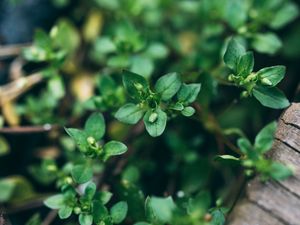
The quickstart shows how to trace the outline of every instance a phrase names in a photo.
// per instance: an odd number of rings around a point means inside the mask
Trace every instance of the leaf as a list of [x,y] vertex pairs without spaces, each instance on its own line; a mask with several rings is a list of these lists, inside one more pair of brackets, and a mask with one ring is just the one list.
[[180,102],[189,103],[191,103],[195,101],[199,93],[201,88],[201,84],[193,83],[195,84],[182,84],[180,89],[177,94],[177,97]]
[[92,182],[90,182],[86,187],[84,191],[84,196],[91,200],[92,200],[96,192],[96,184]]
[[155,85],[155,90],[161,97],[164,101],[171,99],[179,90],[181,86],[181,81],[178,74],[176,73],[170,73],[163,76],[158,79]]
[[149,86],[147,81],[144,77],[126,70],[124,71],[123,72],[123,84],[130,96],[136,99],[140,99],[142,98],[141,94],[142,92],[147,93],[148,93]]
[[274,18],[270,21],[270,24],[271,28],[276,29],[280,28],[284,26],[296,18],[299,14],[299,10],[296,4],[292,2],[286,2],[275,14]]
[[147,78],[150,77],[154,69],[154,62],[149,58],[142,56],[138,55],[140,56],[137,56],[133,57],[132,62],[132,64],[130,70],[135,73],[140,74]]
[[48,198],[44,201],[44,204],[48,207],[52,209],[59,209],[65,206],[64,200],[64,196],[62,194],[59,194],[52,196]]
[[128,210],[128,206],[126,202],[124,201],[122,201],[117,203],[110,209],[110,213],[112,218],[113,223],[118,224],[122,222],[125,218]]
[[111,192],[105,191],[99,191],[101,192],[97,192],[95,195],[94,199],[99,201],[103,204],[106,205],[104,204],[108,203],[111,198],[113,194]]
[[[156,137],[161,135],[165,129],[167,121],[167,114],[164,112],[159,108],[155,109],[157,110],[153,110],[151,109],[147,111],[143,119],[147,131],[152,137]],[[156,115],[156,119],[154,120],[153,121],[154,115]]]
[[89,145],[87,141],[88,136],[87,135],[84,131],[78,129],[72,128],[65,128],[65,130],[70,137],[75,141],[78,146],[80,150],[84,152],[87,151]]
[[290,104],[288,100],[285,96],[282,91],[281,91],[277,88],[274,87],[270,88],[262,86],[256,86],[253,90],[253,94],[256,99],[264,106],[276,109],[280,109],[288,107]]
[[217,157],[216,155],[216,160],[219,161],[223,161],[235,163],[239,163],[240,159],[234,156],[230,155],[218,155]]
[[146,215],[148,219],[152,224],[171,223],[173,212],[176,208],[176,206],[172,198],[172,197],[163,198],[159,197],[148,197],[145,202],[145,207]]
[[229,42],[223,58],[226,65],[231,69],[235,71],[237,70],[238,60],[239,62],[240,57],[242,57],[246,52],[245,48],[240,44],[233,38],[229,41]]
[[93,221],[93,216],[89,214],[80,214],[79,217],[79,224],[82,225],[92,225]]
[[101,201],[93,201],[93,205],[92,209],[93,219],[94,223],[97,224],[104,220],[109,216],[107,208],[103,205]]
[[0,191],[1,189],[0,196],[0,203],[8,201],[13,195],[16,185],[15,183],[11,182],[11,180],[7,179],[1,179],[0,182]]
[[249,140],[245,138],[239,138],[237,142],[237,144],[242,153],[247,154],[245,155],[249,155],[251,152],[252,150],[253,152],[253,148]]
[[225,216],[221,209],[217,208],[215,209],[211,212],[212,217],[211,224],[214,225],[224,225],[225,223]]
[[64,205],[66,206],[61,207],[58,212],[59,218],[62,219],[66,219],[70,217],[72,213],[73,209],[71,207]]
[[262,69],[257,72],[258,77],[261,79],[265,79],[265,78],[269,80],[272,84],[272,86],[275,86],[284,78],[286,70],[285,66],[273,66],[271,67],[267,67]]
[[255,142],[254,146],[255,150],[259,152],[260,153],[264,153],[269,150],[270,150],[273,144],[275,132],[277,127],[277,123],[274,121],[263,128],[257,135],[255,139]]
[[190,198],[188,202],[187,209],[188,214],[192,217],[197,217],[195,218],[203,217],[208,210],[211,204],[211,197],[208,191],[201,191],[196,197],[192,198]]
[[85,183],[90,180],[91,180],[92,176],[93,176],[93,172],[92,167],[85,165],[76,165],[72,168],[71,173],[71,174],[75,182],[80,184]]
[[0,157],[9,153],[10,152],[10,148],[9,144],[5,138],[1,136],[0,137]]
[[280,39],[273,33],[266,33],[262,34],[258,34],[254,35],[252,43],[253,48],[258,52],[262,53],[266,53],[272,55],[276,53],[282,46],[282,43]]
[[120,142],[116,141],[111,141],[107,143],[106,143],[103,148],[104,150],[104,161],[106,161],[109,157],[117,155],[120,155],[126,152],[127,150],[127,146],[124,144]]
[[103,95],[114,92],[116,90],[117,86],[115,82],[112,78],[111,76],[105,75],[101,75],[100,77],[99,75],[98,86],[99,92]]
[[276,162],[272,162],[270,169],[270,175],[273,179],[278,180],[283,180],[287,178],[293,174],[293,170],[289,167],[280,163]]
[[138,222],[133,225],[152,225],[146,222]]
[[84,127],[85,133],[89,136],[94,137],[97,141],[101,138],[102,138],[105,132],[105,123],[103,115],[101,113],[97,113],[95,112],[90,116],[86,122]]
[[140,108],[139,105],[134,104],[132,103],[128,103],[120,108],[116,113],[115,116],[115,118],[122,122],[129,124],[135,124],[143,117],[144,113],[144,109]]
[[182,111],[181,113],[183,113],[181,114],[187,117],[190,117],[191,116],[195,113],[195,109],[193,107],[189,106],[187,107],[185,107]]
[[245,77],[249,75],[253,70],[254,66],[254,57],[252,52],[247,52],[247,53],[240,57],[238,61],[237,67],[237,71],[238,75]]
[[232,28],[237,29],[243,25],[246,22],[248,13],[248,6],[247,1],[233,0],[228,0],[224,2],[223,1],[224,14],[224,18],[226,21]]

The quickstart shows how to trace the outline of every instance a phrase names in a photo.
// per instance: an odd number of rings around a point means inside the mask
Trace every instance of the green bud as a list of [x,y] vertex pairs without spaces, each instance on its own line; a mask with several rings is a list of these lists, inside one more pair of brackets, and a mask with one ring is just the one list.
[[252,176],[254,174],[253,170],[245,170],[246,177],[247,176]]
[[81,208],[79,207],[75,207],[73,210],[76,215],[80,214],[81,212]]
[[267,78],[263,78],[262,80],[261,78],[261,83],[265,85],[271,86],[272,84],[272,82]]
[[87,139],[87,141],[90,145],[94,145],[96,142],[95,138],[91,136],[90,135]]
[[234,82],[234,75],[232,74],[228,76],[228,81],[232,82],[233,80]]
[[245,34],[247,31],[247,27],[245,26],[243,26],[239,28],[238,31],[239,34]]
[[249,160],[245,160],[243,163],[244,166],[247,167],[253,167],[254,165],[253,161]]
[[149,117],[148,121],[152,123],[153,123],[157,120],[158,116],[159,115],[155,112],[151,113],[151,115]]
[[250,82],[256,79],[257,77],[257,73],[251,73],[250,76],[249,74],[245,80],[245,82]]
[[49,172],[53,172],[57,170],[57,169],[56,165],[49,165],[48,164],[47,169]]
[[243,91],[241,94],[241,98],[246,98],[250,95],[249,94],[247,91]]
[[73,182],[72,178],[69,176],[68,176],[64,178],[64,183],[67,184],[72,184]]
[[139,83],[134,83],[135,88],[138,90],[142,90],[143,89],[143,85]]

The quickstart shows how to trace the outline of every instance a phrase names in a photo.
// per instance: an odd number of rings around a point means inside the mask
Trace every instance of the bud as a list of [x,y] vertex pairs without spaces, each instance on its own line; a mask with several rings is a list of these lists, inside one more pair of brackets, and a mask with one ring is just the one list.
[[254,165],[253,161],[249,160],[245,160],[243,163],[244,166],[246,167],[250,167],[254,166]]
[[246,98],[250,95],[249,94],[247,91],[243,91],[241,94],[241,98]]
[[272,85],[272,82],[267,78],[262,78],[261,81],[262,84],[270,86]]
[[81,208],[79,207],[75,207],[73,210],[76,215],[80,214],[81,212]]
[[90,145],[94,145],[96,142],[95,138],[91,136],[90,135],[87,139],[87,141]]
[[73,182],[72,178],[69,176],[68,176],[64,178],[64,182],[67,184],[72,184]]
[[134,83],[135,88],[138,90],[142,90],[143,89],[143,85],[139,83]]
[[234,75],[232,74],[228,76],[228,81],[232,82],[233,80],[234,82]]
[[246,177],[247,176],[252,176],[254,174],[253,170],[245,170]]
[[56,165],[48,165],[47,168],[48,171],[53,172],[57,170],[57,169]]
[[152,123],[153,123],[157,120],[158,116],[159,115],[155,112],[154,112],[150,114],[148,121]]

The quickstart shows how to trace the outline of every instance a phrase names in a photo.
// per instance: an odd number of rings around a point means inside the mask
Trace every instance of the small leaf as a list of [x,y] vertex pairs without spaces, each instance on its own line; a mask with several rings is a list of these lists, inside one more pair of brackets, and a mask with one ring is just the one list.
[[89,147],[87,140],[88,136],[87,135],[84,131],[78,129],[72,128],[65,128],[65,130],[70,137],[75,141],[78,146],[80,150],[84,152],[87,151],[88,145]]
[[256,99],[264,106],[276,109],[280,109],[288,107],[290,104],[288,100],[283,93],[283,92],[276,88],[275,87],[271,88],[260,86],[258,86],[253,89],[253,94]]
[[245,138],[239,138],[237,142],[237,144],[242,153],[247,154],[245,155],[249,155],[251,152],[252,150],[253,152],[253,148],[249,140]]
[[92,200],[94,196],[96,191],[96,184],[92,182],[88,184],[85,189],[84,194],[87,198],[91,200],[91,198]]
[[223,58],[226,65],[231,69],[235,71],[237,70],[237,65],[240,58],[241,57],[245,54],[246,51],[245,48],[234,39],[232,38],[229,42]]
[[254,146],[255,150],[259,152],[260,153],[264,153],[269,150],[270,150],[273,144],[275,132],[277,127],[277,123],[276,122],[272,122],[263,128],[257,135],[255,139],[255,143]]
[[103,148],[104,148],[104,161],[106,161],[109,157],[117,155],[120,155],[126,152],[127,150],[127,146],[124,144],[120,142],[116,141],[111,141],[107,143],[106,143]]
[[93,221],[93,216],[88,214],[80,214],[79,217],[79,224],[82,225],[92,225]]
[[140,108],[139,105],[134,104],[132,103],[128,103],[120,108],[116,113],[115,116],[119,121],[130,124],[135,124],[143,117],[144,113],[144,109]]
[[71,174],[76,183],[77,183],[81,184],[86,182],[90,180],[91,180],[92,176],[93,176],[93,172],[92,167],[85,165],[75,165],[72,169]]
[[176,208],[176,206],[172,198],[170,197],[165,198],[157,197],[148,197],[145,202],[145,207],[146,215],[149,221],[154,224],[160,224],[171,223],[173,212]]
[[189,103],[191,103],[195,101],[199,93],[201,88],[201,84],[196,84],[197,83],[193,84],[182,84],[182,85],[178,93],[177,92],[177,97],[180,102]]
[[108,218],[109,214],[107,208],[103,205],[101,201],[93,201],[93,206],[92,210],[93,218],[94,223],[97,224],[104,220]]
[[73,209],[71,207],[67,206],[63,206],[63,207],[59,209],[58,214],[60,219],[66,219],[70,217],[72,213]]
[[149,86],[147,81],[144,77],[137,74],[133,73],[129,71],[124,71],[123,74],[123,84],[130,96],[136,99],[140,99],[142,98],[141,94],[142,92],[147,93],[148,93]]
[[183,113],[181,114],[187,117],[190,117],[191,116],[195,113],[195,109],[193,107],[189,106],[187,107],[185,107],[182,111],[181,113]]
[[[167,114],[164,112],[159,108],[153,111],[152,109],[148,110],[143,118],[146,129],[148,132],[152,137],[156,137],[161,135],[165,129],[167,120]],[[152,116],[154,112],[155,113],[157,114],[157,117],[155,121],[151,121],[151,114]]]
[[99,92],[103,95],[107,94],[108,93],[114,92],[116,90],[117,86],[115,82],[112,78],[111,76],[105,75],[101,75],[100,77],[99,75],[98,86]]
[[292,2],[286,2],[275,14],[274,18],[270,21],[270,26],[275,29],[281,28],[291,21],[295,19],[299,14],[299,10],[296,4]]
[[287,178],[293,174],[293,170],[289,167],[280,163],[276,162],[272,162],[270,169],[270,175],[273,179],[278,180],[283,180]]
[[273,33],[266,33],[264,34],[258,34],[254,35],[254,37],[252,43],[253,48],[258,52],[262,53],[266,53],[272,55],[276,53],[282,46],[282,43],[280,39]]
[[284,77],[286,69],[285,66],[272,66],[274,67],[270,67],[264,68],[258,71],[257,74],[260,79],[264,79],[264,78],[268,79],[271,83],[272,86],[276,86]]
[[243,77],[247,76],[253,71],[254,65],[254,57],[252,52],[247,52],[247,53],[240,57],[238,61],[237,67],[237,71],[238,75],[243,76]]
[[216,160],[224,161],[239,162],[240,160],[240,159],[234,156],[230,155],[218,155],[217,157],[216,155]]
[[101,138],[102,138],[105,132],[105,123],[103,115],[100,113],[93,113],[88,119],[85,124],[84,130],[87,135],[90,136],[94,137],[97,141]]
[[112,218],[113,223],[118,224],[122,222],[125,218],[128,210],[128,206],[126,202],[122,201],[117,203],[110,209],[110,213]]
[[212,217],[212,222],[211,220],[212,225],[224,225],[225,223],[225,216],[222,210],[218,208],[214,209],[211,213]]
[[155,91],[161,96],[162,100],[166,100],[164,101],[171,99],[179,90],[181,86],[181,81],[178,74],[176,73],[170,73],[163,76],[158,79],[155,85]]
[[99,201],[103,204],[106,205],[104,204],[108,203],[111,198],[113,194],[111,192],[105,191],[99,191],[101,192],[97,192],[95,195],[94,199]]
[[147,78],[150,77],[154,69],[154,62],[149,58],[142,56],[138,55],[140,56],[133,57],[132,62],[132,64],[130,70],[135,73],[140,74]]
[[44,204],[48,207],[52,209],[59,209],[65,206],[64,200],[64,196],[62,194],[59,194],[52,196],[48,198],[44,201]]

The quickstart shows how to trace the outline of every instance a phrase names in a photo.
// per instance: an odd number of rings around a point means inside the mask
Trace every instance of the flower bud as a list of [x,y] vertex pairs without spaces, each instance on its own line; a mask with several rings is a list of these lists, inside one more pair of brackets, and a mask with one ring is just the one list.
[[152,123],[153,123],[157,120],[158,116],[159,115],[155,112],[154,112],[150,114],[148,121]]
[[72,178],[69,176],[68,176],[64,178],[64,182],[67,184],[72,184],[73,182]]
[[79,207],[75,207],[73,210],[76,215],[80,214],[81,212],[81,208]]
[[234,82],[234,75],[232,74],[228,76],[228,81],[232,82],[233,80]]
[[272,85],[272,82],[267,78],[262,78],[261,81],[262,84],[270,86]]
[[49,172],[53,172],[57,170],[57,169],[56,165],[49,165],[48,164],[47,169]]
[[138,90],[142,90],[143,89],[143,85],[139,83],[134,83],[135,88]]
[[96,142],[95,138],[91,136],[90,135],[87,139],[87,141],[90,145],[94,145]]
[[241,94],[241,98],[246,98],[250,95],[249,94],[247,91],[243,91]]

